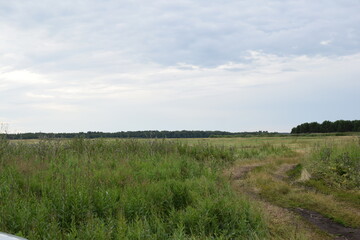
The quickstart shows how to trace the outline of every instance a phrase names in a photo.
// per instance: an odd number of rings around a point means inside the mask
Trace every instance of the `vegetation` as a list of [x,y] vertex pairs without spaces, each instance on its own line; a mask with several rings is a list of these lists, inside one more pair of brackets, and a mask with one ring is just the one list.
[[0,230],[32,239],[258,239],[266,238],[268,231],[260,212],[242,197],[235,196],[228,184],[220,174],[220,170],[235,161],[236,153],[235,149],[204,144],[190,145],[184,143],[161,140],[142,141],[134,140],[86,140],[79,137],[69,141],[43,140],[33,144],[19,143],[11,143],[3,138],[0,142]]
[[286,133],[271,132],[265,131],[259,131],[255,132],[249,132],[233,133],[225,135],[212,135],[208,137],[215,138],[224,138],[245,137],[283,137],[289,135]]
[[313,153],[307,164],[308,169],[312,173],[313,179],[317,180],[321,180],[328,185],[332,187],[347,189],[356,189],[360,190],[360,137],[359,140],[346,143],[347,144],[329,144],[325,146],[321,146],[316,148]]
[[356,207],[360,207],[360,138],[353,141],[340,144],[328,144],[324,146],[317,146],[314,150],[311,157],[308,158],[304,166],[307,168],[313,177],[308,181],[304,182],[305,186],[313,188],[327,195],[331,195],[340,200],[348,202]]
[[324,217],[354,228],[360,228],[360,207],[359,170],[360,142],[357,136],[323,136],[306,134],[282,137],[272,137],[266,136],[247,138],[167,139],[92,139],[76,138],[65,140],[50,139],[10,141],[2,137],[0,141],[0,230],[31,239],[331,239],[332,237],[305,221],[295,211],[300,208],[317,212]]
[[74,138],[79,137],[92,139],[95,138],[198,138],[221,137],[233,137],[268,136],[280,136],[283,134],[275,133],[268,133],[267,131],[249,132],[243,132],[241,133],[237,132],[213,131],[188,131],[185,130],[181,131],[131,131],[110,133],[106,132],[94,132],[66,133],[28,133],[6,134],[7,139],[32,139],[55,138]]
[[324,122],[320,124],[316,122],[306,123],[301,124],[296,127],[294,127],[291,131],[292,134],[307,133],[324,133],[345,132],[360,132],[360,120],[355,120],[351,121],[347,120],[339,120],[334,122],[328,121],[324,121]]
[[[326,219],[330,219],[345,226],[352,227],[359,235],[360,221],[360,194],[358,181],[359,173],[359,160],[360,146],[358,137],[321,137],[306,137],[267,139],[269,143],[283,144],[294,150],[298,154],[288,155],[275,154],[261,159],[257,158],[250,160],[239,160],[235,162],[229,175],[236,176],[232,181],[234,191],[245,192],[250,196],[252,202],[263,205],[269,216],[267,220],[270,231],[276,238],[289,239],[333,239],[328,235],[324,235],[320,232],[316,232],[317,227],[310,230],[308,225],[296,219],[298,209],[304,209],[319,213]],[[290,213],[283,208],[297,213]],[[288,220],[280,221],[279,217]],[[348,239],[358,239],[354,238],[348,237]],[[298,235],[294,234],[294,230]]]

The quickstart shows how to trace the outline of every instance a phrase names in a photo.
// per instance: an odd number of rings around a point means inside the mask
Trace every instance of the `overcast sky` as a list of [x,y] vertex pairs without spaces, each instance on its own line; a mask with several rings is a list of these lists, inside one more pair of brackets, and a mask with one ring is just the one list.
[[207,130],[252,131],[262,130],[288,132],[295,126],[304,122],[345,119],[349,120],[360,119],[360,0],[232,0],[78,0],[0,0],[0,123],[7,124],[7,131],[14,132],[42,131],[49,132],[109,131],[146,130]]

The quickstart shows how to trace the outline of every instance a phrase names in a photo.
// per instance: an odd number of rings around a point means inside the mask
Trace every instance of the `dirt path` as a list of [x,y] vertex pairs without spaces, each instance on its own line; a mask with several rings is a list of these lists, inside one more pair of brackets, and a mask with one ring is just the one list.
[[[291,214],[291,212],[303,218],[307,223],[311,225],[312,230],[307,229],[307,231],[314,231],[314,226],[326,233],[332,235],[337,240],[360,240],[360,229],[347,228],[316,212],[300,208],[288,210],[279,206],[276,206],[265,200],[260,198],[256,190],[249,186],[245,186],[244,183],[247,177],[248,173],[257,167],[264,166],[266,162],[262,164],[258,164],[239,166],[231,168],[226,173],[230,178],[235,189],[240,190],[250,198],[261,203],[262,206],[275,224],[290,224],[293,226],[300,226],[300,228],[306,229],[306,227],[302,221]],[[287,179],[286,172],[298,165],[294,163],[285,163],[278,166],[277,170],[272,175],[277,179],[283,181]],[[314,239],[310,232],[310,236],[309,239]]]
[[280,165],[280,167],[276,170],[274,174],[273,173],[274,177],[275,177],[280,180],[284,180],[286,177],[287,179],[286,172],[296,167],[297,164],[289,164],[285,163],[285,164]]
[[234,167],[228,170],[225,174],[230,177],[231,180],[237,180],[246,178],[246,174],[254,169],[254,168],[262,166],[264,164],[254,164],[252,165],[246,165],[239,167]]
[[334,238],[337,240],[355,240],[360,239],[360,229],[348,228],[327,218],[316,212],[305,209],[299,208],[292,210],[295,212],[302,216],[302,217],[322,230],[326,232],[334,235],[338,237]]

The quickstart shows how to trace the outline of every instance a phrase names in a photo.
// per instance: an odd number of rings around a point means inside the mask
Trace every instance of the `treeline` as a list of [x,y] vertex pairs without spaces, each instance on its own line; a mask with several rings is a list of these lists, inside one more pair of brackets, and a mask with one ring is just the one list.
[[93,132],[67,133],[43,133],[39,132],[35,133],[26,133],[10,134],[6,134],[7,139],[30,139],[53,138],[73,138],[78,137],[91,138],[207,138],[211,136],[228,135],[236,135],[240,133],[235,133],[223,131],[191,131],[183,130],[181,131],[124,131],[111,133],[107,132]]
[[92,139],[97,138],[207,138],[212,137],[216,138],[227,137],[240,137],[263,136],[272,136],[283,135],[279,133],[270,133],[266,131],[248,132],[237,132],[215,131],[190,131],[186,130],[178,131],[157,131],[124,131],[111,133],[107,132],[94,132],[66,133],[44,133],[40,132],[34,133],[26,133],[8,134],[4,135],[7,139],[11,140],[22,139],[32,139],[55,138],[71,138],[80,137]]
[[346,120],[340,120],[333,122],[329,121],[325,121],[321,124],[316,122],[306,123],[301,124],[296,127],[292,128],[291,132],[292,134],[307,133],[323,133],[344,132],[360,132],[360,120],[352,120],[354,121]]

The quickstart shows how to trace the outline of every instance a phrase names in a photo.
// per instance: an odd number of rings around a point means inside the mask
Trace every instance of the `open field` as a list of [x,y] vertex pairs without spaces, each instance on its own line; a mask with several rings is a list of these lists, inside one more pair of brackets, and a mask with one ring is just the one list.
[[[0,140],[0,231],[6,232],[32,239],[333,239],[338,233],[348,238],[343,238],[339,235],[336,239],[356,239],[360,226],[360,193],[359,189],[360,151],[360,139],[355,136],[302,136],[290,137],[220,138],[164,140],[102,139],[42,140],[14,141]],[[326,223],[321,225],[310,216],[317,216]],[[335,225],[330,224],[338,224],[339,231],[331,232]]]

